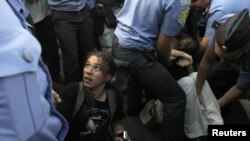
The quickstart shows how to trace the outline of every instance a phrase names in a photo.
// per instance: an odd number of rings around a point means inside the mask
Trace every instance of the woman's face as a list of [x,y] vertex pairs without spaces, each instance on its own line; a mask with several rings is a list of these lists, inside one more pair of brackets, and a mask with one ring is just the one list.
[[84,80],[83,80],[85,88],[86,87],[92,89],[98,88],[102,86],[105,86],[106,82],[110,81],[112,77],[110,74],[106,74],[103,70],[103,65],[102,60],[95,56],[90,56],[87,60],[85,64],[83,72],[83,76]]

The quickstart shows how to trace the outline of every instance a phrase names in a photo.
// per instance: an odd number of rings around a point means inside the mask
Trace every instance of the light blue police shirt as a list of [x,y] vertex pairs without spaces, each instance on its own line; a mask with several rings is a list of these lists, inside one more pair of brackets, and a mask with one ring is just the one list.
[[250,11],[250,0],[236,0],[238,1],[232,0],[212,0],[211,3],[208,13],[207,18],[207,22],[205,34],[204,36],[208,38],[209,40],[209,42],[208,47],[213,48],[214,48],[215,41],[214,37],[215,31],[212,27],[212,25],[215,20],[221,23],[225,22],[226,20],[234,14],[245,8],[248,8]]
[[120,45],[124,46],[123,47],[135,49],[146,52],[150,52],[154,51],[159,33],[162,33],[168,36],[176,36],[180,32],[184,25],[189,11],[190,0],[125,0],[124,5],[117,17],[118,23],[117,27],[115,30],[115,34],[117,37]]
[[52,7],[50,8],[56,10],[61,11],[78,11],[82,10],[85,5],[87,1],[88,0],[48,0],[48,4]]
[[20,1],[16,0],[7,0],[7,1],[13,9],[17,9],[14,11],[17,15],[23,22],[21,22],[24,27],[27,28],[28,28],[28,27],[26,20],[27,16],[28,18],[29,13],[28,9],[24,7],[24,6]]
[[63,141],[67,132],[68,126],[65,120],[56,110],[52,103],[51,90],[51,80],[48,72],[40,60],[41,48],[38,42],[28,30],[25,20],[25,15],[19,13],[25,8],[16,0],[0,0],[0,26],[0,91],[0,141]]

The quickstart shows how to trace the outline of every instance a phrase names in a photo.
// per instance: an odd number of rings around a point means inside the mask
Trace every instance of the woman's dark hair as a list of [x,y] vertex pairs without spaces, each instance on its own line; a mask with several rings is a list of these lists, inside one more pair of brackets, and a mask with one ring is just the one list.
[[111,55],[105,52],[99,51],[93,51],[89,53],[88,53],[86,57],[85,64],[86,62],[91,56],[96,56],[99,60],[100,58],[100,60],[102,64],[101,63],[102,72],[105,74],[111,74],[113,76],[115,74],[116,70],[116,65]]

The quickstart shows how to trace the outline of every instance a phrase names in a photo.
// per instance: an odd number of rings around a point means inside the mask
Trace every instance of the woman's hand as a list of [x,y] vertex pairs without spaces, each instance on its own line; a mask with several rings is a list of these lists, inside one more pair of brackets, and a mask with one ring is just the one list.
[[178,66],[185,67],[192,65],[193,62],[192,57],[190,59],[184,58],[180,58],[176,63]]
[[182,51],[176,50],[177,49],[172,49],[171,53],[171,57],[169,58],[175,59],[179,58],[177,62],[176,62],[178,66],[185,67],[186,67],[192,64],[193,62],[192,56]]
[[119,137],[115,137],[114,141],[125,141],[123,139]]
[[52,100],[54,105],[58,105],[57,104],[62,102],[62,99],[61,99],[59,94],[53,90],[52,91]]

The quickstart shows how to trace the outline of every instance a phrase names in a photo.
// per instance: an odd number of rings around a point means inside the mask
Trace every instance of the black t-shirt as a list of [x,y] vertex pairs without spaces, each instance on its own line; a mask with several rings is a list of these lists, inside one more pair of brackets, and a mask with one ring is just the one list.
[[[110,137],[108,134],[109,140],[100,137],[104,137],[103,133],[105,134],[105,138],[107,138],[108,131],[107,131],[112,121],[123,120],[121,119],[125,118],[125,113],[123,108],[122,99],[119,93],[114,93],[114,96],[116,100],[115,105],[116,105],[115,109],[115,113],[113,113],[113,117],[111,117],[110,112],[109,102],[108,95],[105,102],[101,102],[95,101],[92,107],[88,105],[85,98],[84,102],[78,113],[71,123],[70,126],[68,133],[65,139],[65,141],[81,141],[83,140],[79,140],[83,137],[79,134],[83,132],[88,132],[87,128],[86,129],[87,121],[93,122],[91,121],[94,121],[92,125],[96,127],[95,132],[94,134],[87,136],[95,136],[97,137],[92,139],[94,140],[89,140],[87,139],[88,137],[83,138],[84,141],[109,141]],[[79,84],[77,83],[76,83],[68,85],[63,91],[65,91],[60,95],[62,99],[63,102],[57,105],[57,108],[62,115],[70,122],[71,117],[74,107],[76,100],[77,95],[79,88]],[[101,119],[99,123],[98,118]],[[113,139],[111,139],[111,141],[113,141]],[[113,88],[108,88],[111,89]]]
[[[77,118],[79,119],[80,123],[80,135],[81,141],[113,141],[113,140],[109,134],[107,128],[108,130],[109,123],[111,123],[111,117],[109,108],[108,97],[107,98],[104,102],[99,102],[101,101],[94,100],[92,106],[85,103],[88,103],[86,102],[85,101],[80,110]],[[112,121],[121,120],[125,117],[125,112],[124,112],[121,99],[118,98],[117,100],[116,108]]]
[[78,116],[80,123],[79,121],[80,127],[80,131],[81,141],[100,141],[104,139],[107,132],[108,125],[110,118],[109,108],[107,100],[105,102],[101,102],[96,100],[94,100],[92,106],[84,103],[79,112],[79,116]]

